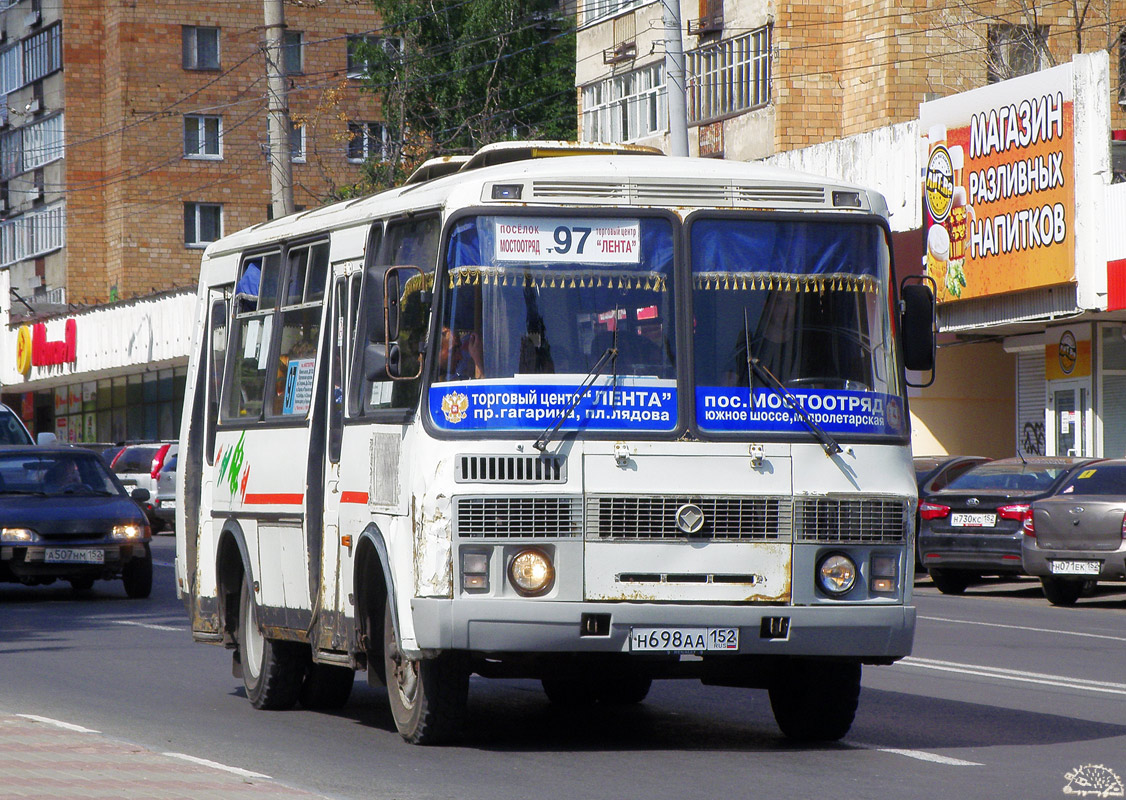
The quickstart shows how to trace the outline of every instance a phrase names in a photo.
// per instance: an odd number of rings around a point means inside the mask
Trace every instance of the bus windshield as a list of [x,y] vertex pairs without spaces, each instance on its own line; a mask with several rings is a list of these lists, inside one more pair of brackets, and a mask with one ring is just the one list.
[[886,234],[879,225],[865,222],[726,217],[697,219],[690,225],[696,422],[701,430],[718,433],[786,433],[805,430],[805,424],[792,408],[795,404],[829,434],[902,435],[906,430],[886,291],[890,260]]
[[[561,429],[671,431],[677,427],[676,359],[673,224],[665,217],[559,217],[479,216],[461,220],[454,227],[447,249],[447,269],[432,367],[429,409],[436,426],[451,430],[540,430],[556,421],[576,401]],[[579,389],[585,381],[592,381],[589,391]]]

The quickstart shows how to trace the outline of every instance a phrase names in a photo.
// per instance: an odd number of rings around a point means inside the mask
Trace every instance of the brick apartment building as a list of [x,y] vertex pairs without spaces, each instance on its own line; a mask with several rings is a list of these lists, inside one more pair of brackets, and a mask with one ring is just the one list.
[[[217,237],[266,220],[270,212],[263,11],[261,3],[77,0],[0,0],[0,212],[0,281],[6,282],[0,307],[10,313],[3,369],[4,397],[37,431],[55,429],[63,439],[104,441],[174,436],[190,339],[190,308],[203,247]],[[354,0],[287,2],[283,67],[289,87],[294,195],[297,209],[319,206],[334,189],[356,182],[363,160],[383,147],[377,100],[360,89],[362,65],[353,48],[358,38],[377,36],[378,20],[372,5]],[[76,335],[70,362],[15,364],[23,326],[46,326],[39,338],[54,342]]]
[[[915,452],[1122,456],[1126,451],[1126,195],[1126,0],[1076,7],[1067,3],[1003,0],[982,3],[720,0],[680,0],[690,155],[765,162],[879,188],[889,202],[897,273],[917,274],[923,270],[925,226],[921,177],[929,151],[948,130],[964,138],[971,113],[1000,115],[1045,96],[1064,98],[1069,126],[1056,156],[1069,160],[1062,187],[1070,228],[1052,252],[1024,250],[975,262],[967,292],[951,293],[938,272],[940,329],[943,333],[936,383],[911,397]],[[576,79],[579,127],[585,141],[631,142],[669,148],[663,0],[590,0],[577,10]],[[1009,205],[978,201],[978,218],[993,221],[1047,207],[1047,192],[1033,192]],[[955,147],[970,173],[972,152],[959,141]],[[1006,169],[1026,158],[1017,150],[1001,159]],[[1062,363],[1061,353],[1079,352],[1078,364]],[[1050,280],[1038,265],[1048,261],[1055,272]]]
[[[1126,67],[1126,0],[1115,0],[1089,10],[1081,25],[1076,25],[1069,3],[998,1],[984,4],[909,2],[718,0],[680,0],[682,36],[686,62],[690,154],[749,160],[858,134],[917,118],[920,102],[1069,61],[1082,40],[1082,52],[1111,49],[1115,100],[1112,116],[1113,128],[1126,128],[1126,89],[1119,75]],[[585,141],[624,141],[665,146],[668,131],[662,0],[593,0],[579,4],[576,64],[580,136]],[[1037,12],[1034,22],[1020,9]]]

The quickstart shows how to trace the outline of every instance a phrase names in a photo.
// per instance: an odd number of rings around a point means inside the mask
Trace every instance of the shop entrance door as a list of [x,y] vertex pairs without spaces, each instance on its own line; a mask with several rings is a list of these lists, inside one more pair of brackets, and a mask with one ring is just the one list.
[[1090,411],[1090,391],[1087,381],[1072,380],[1074,381],[1053,381],[1050,386],[1050,417],[1052,421],[1052,430],[1049,439],[1055,447],[1051,455],[1064,456],[1090,456],[1092,452],[1091,438],[1089,429]]

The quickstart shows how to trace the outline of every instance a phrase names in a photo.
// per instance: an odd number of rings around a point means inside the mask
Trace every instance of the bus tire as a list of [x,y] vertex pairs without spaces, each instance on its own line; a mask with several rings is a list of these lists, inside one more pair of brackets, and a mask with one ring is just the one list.
[[397,641],[393,619],[393,601],[390,597],[385,605],[384,630],[384,664],[390,708],[398,732],[409,743],[421,745],[441,744],[454,738],[460,731],[463,724],[468,695],[469,672],[463,660],[455,654],[447,653],[431,659],[411,659],[402,652]]
[[776,722],[785,736],[794,740],[807,742],[839,740],[848,733],[854,718],[860,693],[861,665],[856,663],[821,662],[796,660],[787,664],[769,688],[770,703]]
[[285,710],[293,707],[297,702],[306,670],[307,657],[301,644],[266,638],[260,628],[249,580],[243,580],[239,608],[238,643],[243,680],[247,697],[255,708],[263,710]]
[[149,597],[152,589],[153,573],[152,555],[148,544],[144,544],[144,557],[131,559],[122,567],[122,580],[127,597],[141,599]]
[[299,697],[300,703],[303,707],[312,710],[338,710],[346,705],[354,685],[355,671],[350,668],[316,663],[312,663],[309,668],[301,685]]
[[652,681],[650,677],[642,675],[630,675],[607,678],[598,689],[599,698],[603,703],[611,705],[634,705],[643,702],[651,689]]

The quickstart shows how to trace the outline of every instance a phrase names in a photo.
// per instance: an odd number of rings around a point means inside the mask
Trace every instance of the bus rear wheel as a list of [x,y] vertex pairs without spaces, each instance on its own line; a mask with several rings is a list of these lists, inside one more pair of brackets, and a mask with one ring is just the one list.
[[413,744],[426,745],[439,744],[450,740],[459,733],[463,723],[468,696],[469,670],[456,654],[446,653],[430,659],[413,659],[401,651],[395,631],[393,616],[393,600],[389,597],[385,606],[383,655],[389,703],[397,730],[404,739]]
[[787,737],[799,741],[836,741],[846,735],[854,719],[860,693],[861,665],[857,663],[795,661],[788,664],[768,690],[773,713],[778,726]]
[[307,654],[299,643],[267,639],[260,628],[249,580],[243,580],[239,608],[238,641],[243,680],[247,696],[253,707],[264,710],[282,710],[292,708],[297,702],[306,670]]

